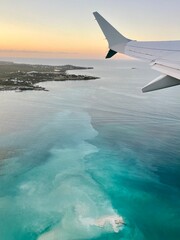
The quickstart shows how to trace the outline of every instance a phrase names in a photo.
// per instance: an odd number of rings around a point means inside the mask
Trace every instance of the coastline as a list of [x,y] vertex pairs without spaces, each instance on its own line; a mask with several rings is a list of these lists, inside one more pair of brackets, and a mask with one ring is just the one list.
[[[0,162],[1,178],[1,213],[0,230],[3,240],[11,240],[13,235],[16,239],[40,238],[44,239],[56,234],[63,239],[73,239],[75,232],[75,237],[79,239],[110,239],[133,238],[133,240],[148,239],[149,233],[153,229],[152,239],[178,239],[180,232],[179,228],[180,220],[178,213],[179,201],[179,178],[180,174],[178,166],[180,157],[179,149],[180,141],[179,137],[180,131],[179,124],[180,108],[179,89],[174,88],[144,96],[140,91],[140,86],[157,74],[144,67],[144,63],[137,63],[137,70],[130,71],[133,65],[131,62],[123,62],[120,67],[118,62],[65,60],[61,61],[52,61],[52,65],[62,65],[67,63],[80,66],[94,66],[94,70],[78,71],[77,74],[83,74],[101,76],[102,81],[74,82],[46,82],[38,85],[49,89],[49,92],[25,91],[18,93],[10,91],[0,93],[0,124],[0,144],[1,158]],[[117,226],[120,231],[113,230],[110,215],[122,217],[125,224]],[[77,71],[68,71],[71,75]],[[46,62],[51,65],[51,60]],[[116,220],[116,225],[121,221]]]
[[29,90],[44,91],[48,91],[46,88],[36,85],[41,82],[52,81],[80,81],[85,80],[83,81],[99,79],[99,77],[90,76],[86,75],[81,75],[71,74],[67,73],[67,71],[72,70],[80,70],[93,69],[93,67],[83,67],[71,65],[53,66],[49,65],[29,64],[22,64],[10,62],[0,61],[0,91],[24,91]]

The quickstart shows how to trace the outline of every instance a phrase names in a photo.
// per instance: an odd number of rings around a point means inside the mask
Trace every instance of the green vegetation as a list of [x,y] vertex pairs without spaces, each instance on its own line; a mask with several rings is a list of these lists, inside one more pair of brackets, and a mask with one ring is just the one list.
[[82,80],[90,80],[97,79],[97,77],[83,75],[67,74],[67,70],[69,70],[92,69],[83,67],[68,65],[60,66],[38,65],[22,64],[18,64],[10,62],[0,62],[0,91],[9,90],[23,91],[24,90],[43,90],[47,91],[46,89],[37,85],[37,83],[43,82],[46,81],[53,81]]

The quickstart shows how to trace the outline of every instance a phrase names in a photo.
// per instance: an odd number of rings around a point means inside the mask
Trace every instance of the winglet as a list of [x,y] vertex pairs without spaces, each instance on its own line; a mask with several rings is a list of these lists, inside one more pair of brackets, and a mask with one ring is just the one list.
[[118,51],[116,51],[116,47],[118,44],[118,48],[121,44],[122,53],[124,52],[124,48],[126,44],[130,41],[132,40],[128,39],[121,34],[107,21],[97,12],[95,12],[93,13],[99,25],[107,40],[109,45],[110,50],[108,54],[107,53],[107,58],[109,58],[112,54],[112,56]]

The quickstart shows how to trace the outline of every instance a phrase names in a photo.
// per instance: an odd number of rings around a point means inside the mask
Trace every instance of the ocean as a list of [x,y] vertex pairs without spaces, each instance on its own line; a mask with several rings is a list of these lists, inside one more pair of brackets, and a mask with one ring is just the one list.
[[179,86],[149,93],[143,94],[141,88],[160,74],[150,69],[148,65],[139,61],[109,60],[41,59],[16,59],[16,62],[47,64],[55,65],[70,64],[81,66],[94,67],[94,69],[70,71],[76,74],[86,74],[100,77],[100,79],[89,81],[46,82],[40,84],[50,90],[46,92],[29,91],[25,92],[0,92],[0,240],[7,240],[170,240],[180,240],[180,106]]

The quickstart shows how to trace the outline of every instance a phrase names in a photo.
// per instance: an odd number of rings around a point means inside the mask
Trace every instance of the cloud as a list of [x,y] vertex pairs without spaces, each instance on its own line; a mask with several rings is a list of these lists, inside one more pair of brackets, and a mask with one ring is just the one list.
[[31,54],[50,54],[55,55],[53,54],[62,55],[60,54],[64,55],[68,54],[66,55],[73,54],[80,54],[77,52],[71,52],[55,51],[37,51],[31,50],[33,51],[29,50],[19,50],[7,49],[3,50],[5,49],[0,49],[0,53],[16,53]]

